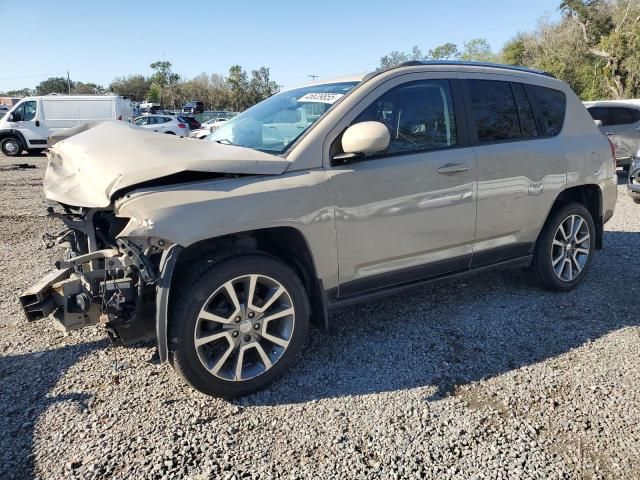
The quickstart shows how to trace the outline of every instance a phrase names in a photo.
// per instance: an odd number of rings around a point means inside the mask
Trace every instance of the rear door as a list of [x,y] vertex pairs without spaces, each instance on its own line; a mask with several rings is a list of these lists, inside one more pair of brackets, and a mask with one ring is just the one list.
[[476,233],[473,249],[472,267],[479,267],[524,256],[531,253],[537,236],[556,195],[565,183],[565,164],[561,149],[552,137],[559,133],[540,123],[535,112],[542,108],[537,104],[536,87],[513,81],[514,77],[493,75],[489,77],[471,73],[462,74],[469,111],[470,134],[477,160],[478,192]]

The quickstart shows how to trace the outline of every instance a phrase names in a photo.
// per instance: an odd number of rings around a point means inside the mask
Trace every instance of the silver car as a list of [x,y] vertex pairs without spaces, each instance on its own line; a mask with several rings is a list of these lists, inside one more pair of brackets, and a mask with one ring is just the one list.
[[445,62],[412,62],[390,69],[318,83],[280,93],[233,118],[202,142],[182,142],[167,134],[150,143],[146,133],[121,122],[101,124],[60,142],[51,149],[44,184],[51,214],[67,225],[61,233],[44,236],[48,246],[65,245],[69,250],[53,271],[19,297],[29,321],[52,315],[60,328],[73,329],[101,322],[115,342],[127,344],[151,337],[156,339],[160,362],[170,361],[187,383],[207,394],[232,398],[262,389],[297,361],[311,322],[327,328],[331,310],[427,282],[480,272],[499,267],[529,267],[543,287],[565,293],[583,281],[597,249],[602,248],[604,223],[613,215],[617,190],[613,149],[569,86],[542,72],[488,64]]
[[162,115],[143,115],[135,118],[133,123],[141,128],[156,132],[179,136],[180,137],[188,137],[190,133],[190,128],[185,119],[180,116]]
[[625,171],[629,170],[632,159],[640,148],[640,102],[636,103],[633,100],[629,101],[612,101],[584,102],[588,110],[594,120],[598,121],[599,127],[604,134],[609,135],[616,147],[617,166],[622,167]]

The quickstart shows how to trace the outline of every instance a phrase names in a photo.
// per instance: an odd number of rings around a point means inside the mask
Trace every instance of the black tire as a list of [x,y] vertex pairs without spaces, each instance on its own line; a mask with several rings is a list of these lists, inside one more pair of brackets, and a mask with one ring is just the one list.
[[165,132],[166,134],[175,135],[175,133],[170,131]]
[[[193,388],[208,395],[230,399],[250,394],[262,389],[274,381],[290,367],[303,347],[309,326],[309,301],[305,290],[300,280],[293,270],[279,260],[259,253],[229,258],[206,269],[193,268],[193,273],[184,280],[172,297],[173,307],[170,312],[169,325],[169,340],[171,356],[174,368]],[[293,325],[289,343],[271,367],[253,378],[237,381],[220,378],[205,368],[196,349],[195,336],[201,309],[211,298],[214,292],[233,279],[254,274],[270,277],[280,283],[289,295],[294,310]],[[238,350],[236,348],[228,358],[233,362]]]
[[[563,206],[556,210],[549,218],[537,241],[532,266],[533,272],[538,282],[544,287],[550,290],[564,292],[572,290],[583,280],[590,267],[593,258],[595,247],[595,224],[589,211],[584,205],[577,203],[572,203]],[[571,279],[562,279],[554,269],[552,255],[556,258],[560,256],[559,252],[562,252],[562,247],[554,246],[553,242],[560,225],[573,215],[581,217],[584,221],[584,225],[588,228],[589,240],[588,250],[581,271]],[[569,267],[573,269],[575,264],[568,259]]]
[[19,156],[22,152],[23,148],[21,143],[19,139],[12,136],[10,136],[5,138],[0,141],[0,149],[4,155],[11,157]]

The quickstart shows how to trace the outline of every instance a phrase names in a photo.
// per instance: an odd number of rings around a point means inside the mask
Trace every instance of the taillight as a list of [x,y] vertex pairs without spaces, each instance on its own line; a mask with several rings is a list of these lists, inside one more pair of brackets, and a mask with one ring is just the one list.
[[613,166],[614,171],[615,171],[617,167],[616,156],[616,146],[608,136],[606,137],[609,143],[611,151]]
[[179,128],[183,129],[187,127],[185,124],[181,123],[179,123],[178,126]]

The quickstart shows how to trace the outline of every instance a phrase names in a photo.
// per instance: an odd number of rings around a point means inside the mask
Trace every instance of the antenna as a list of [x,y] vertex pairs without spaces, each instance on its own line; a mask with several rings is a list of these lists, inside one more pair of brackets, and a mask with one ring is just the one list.
[[312,82],[315,82],[316,78],[320,77],[317,75],[311,74],[307,76],[312,79]]

